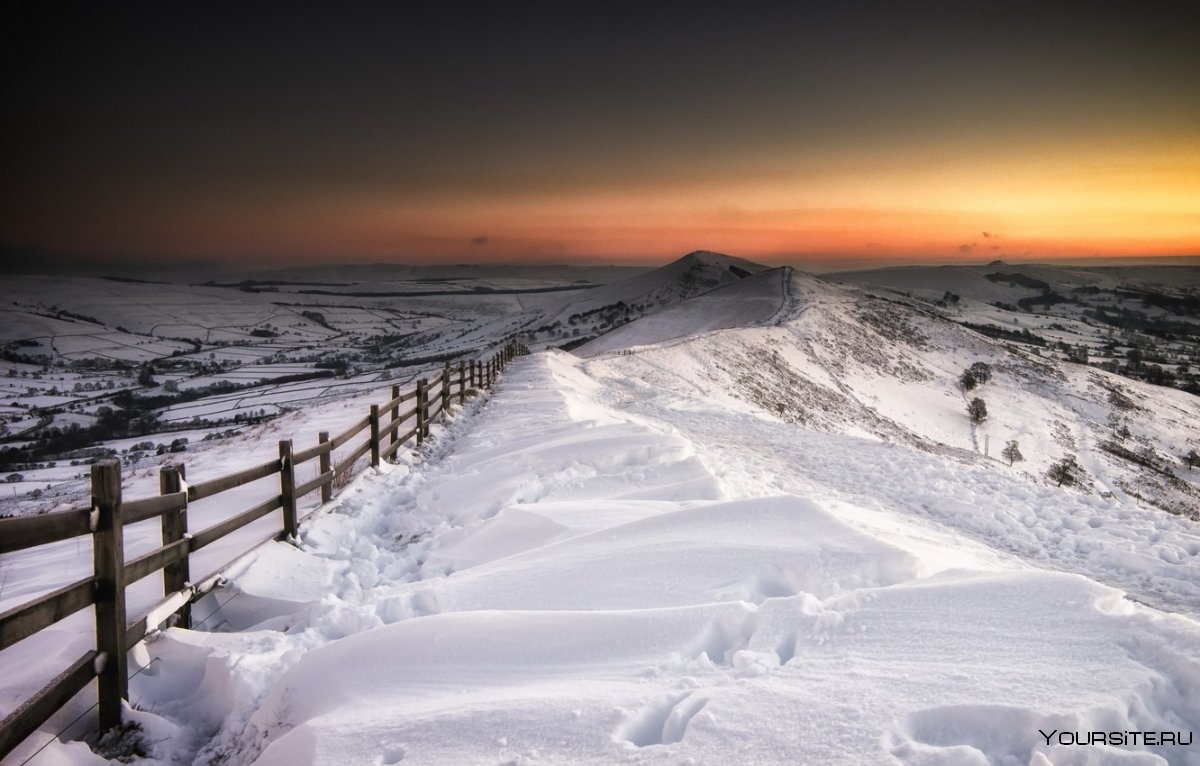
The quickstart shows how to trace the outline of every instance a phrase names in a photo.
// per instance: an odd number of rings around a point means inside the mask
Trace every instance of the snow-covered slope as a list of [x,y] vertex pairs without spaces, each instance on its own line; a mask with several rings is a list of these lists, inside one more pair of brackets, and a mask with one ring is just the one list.
[[678,301],[706,293],[767,270],[765,266],[732,256],[704,251],[696,251],[660,268],[619,281],[568,296],[546,306],[543,316],[529,322],[525,328],[529,340],[536,341],[544,334],[562,338],[587,338],[634,319],[654,313]]
[[[1137,499],[1159,492],[1142,466],[1098,448],[1114,409],[1130,422],[1127,442],[1165,454],[1193,436],[1200,414],[1195,397],[1032,356],[966,330],[912,303],[888,301],[806,276],[777,271],[753,277],[628,325],[588,358],[551,350],[514,362],[488,401],[462,413],[429,447],[428,460],[368,472],[327,509],[305,520],[298,546],[270,543],[229,572],[213,619],[230,633],[168,630],[141,655],[131,690],[148,751],[159,761],[210,764],[581,763],[1046,764],[1200,764],[1197,747],[1129,741],[1084,747],[1069,743],[1091,731],[1192,733],[1200,727],[1200,538],[1194,521]],[[988,400],[990,418],[972,429],[956,380],[975,361],[990,364],[993,378],[971,393]],[[1072,450],[1089,473],[1083,487],[1058,488],[1043,477],[1046,464]],[[1012,467],[996,458],[1000,442],[1017,437],[1027,460]],[[61,762],[90,763],[80,749],[53,744],[44,751]],[[1189,502],[1196,481],[1172,465],[1184,487],[1176,499]],[[703,332],[679,336],[687,321]]]
[[[718,384],[648,366],[644,354],[584,362],[563,353],[545,353],[517,362],[473,421],[456,423],[435,461],[366,477],[326,514],[306,523],[299,550],[273,543],[230,576],[231,635],[171,630],[149,647],[153,669],[132,681],[154,757],[226,764],[501,763],[734,763],[909,764],[1196,763],[1195,750],[1162,744],[1084,750],[1057,738],[1058,731],[1194,731],[1200,724],[1200,538],[1182,518],[1026,481],[976,460],[803,428],[718,399]],[[1136,604],[1106,582],[1192,616],[1174,615]]]
[[659,305],[694,296],[737,281],[769,268],[737,257],[705,251],[695,251],[652,271],[602,286],[572,298],[566,305],[573,311],[582,311],[622,301],[628,304]]
[[617,350],[629,351],[632,347],[691,337],[716,330],[765,324],[782,315],[786,308],[787,286],[792,271],[786,267],[762,272],[695,297],[672,304],[654,314],[652,318],[623,325],[574,350],[578,356],[591,356]]
[[[879,299],[858,288],[834,285],[803,274],[793,274],[788,285],[790,312],[777,326],[736,328],[692,336],[682,342],[649,345],[661,335],[655,316],[633,323],[603,338],[605,352],[621,351],[593,368],[607,375],[672,387],[682,378],[703,386],[713,399],[734,408],[810,428],[904,443],[982,461],[997,471],[1041,483],[1051,464],[1073,454],[1083,469],[1078,487],[1097,496],[1133,499],[1178,513],[1200,516],[1200,473],[1186,470],[1179,458],[1200,441],[1200,398],[1178,390],[1144,384],[1081,365],[1049,360],[961,327],[911,301]],[[991,380],[968,392],[959,388],[960,375],[973,364],[982,362],[992,368]],[[721,317],[729,309],[713,293],[688,302],[691,315]],[[965,406],[974,397],[985,400],[988,419],[974,425]],[[1010,467],[1000,454],[1009,441],[1016,441],[1024,459]]]

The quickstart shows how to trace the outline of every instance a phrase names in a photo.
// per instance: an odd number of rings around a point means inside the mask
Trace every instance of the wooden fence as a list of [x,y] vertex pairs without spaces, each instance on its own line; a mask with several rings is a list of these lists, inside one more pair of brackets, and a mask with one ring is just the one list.
[[[279,442],[279,458],[223,476],[188,485],[183,466],[163,466],[160,475],[160,495],[134,500],[123,500],[119,462],[109,459],[91,466],[91,508],[0,520],[0,554],[87,535],[93,536],[94,574],[0,614],[0,651],[89,606],[95,605],[96,645],[0,722],[0,759],[5,756],[97,677],[99,730],[121,724],[122,700],[128,698],[127,652],[163,623],[191,627],[190,605],[215,586],[219,574],[195,585],[191,583],[188,556],[271,512],[282,509],[282,528],[273,539],[289,539],[297,534],[297,499],[319,490],[322,503],[330,501],[344,476],[367,454],[375,467],[412,440],[421,445],[428,437],[431,420],[449,411],[455,398],[461,406],[469,388],[489,388],[510,360],[529,351],[523,346],[510,343],[486,361],[460,362],[455,369],[447,364],[435,380],[419,379],[414,389],[402,394],[396,384],[387,403],[372,405],[367,416],[336,436],[321,432],[317,445],[296,451],[290,439]],[[201,531],[188,532],[187,504],[277,474],[280,494]],[[159,570],[163,572],[164,600],[147,613],[127,623],[125,588]],[[123,525],[160,517],[163,546],[131,560],[124,558]],[[296,466],[317,459],[317,477],[297,485]],[[341,461],[334,465],[333,452],[369,430],[368,436]],[[413,419],[412,428],[400,434],[401,425]]]

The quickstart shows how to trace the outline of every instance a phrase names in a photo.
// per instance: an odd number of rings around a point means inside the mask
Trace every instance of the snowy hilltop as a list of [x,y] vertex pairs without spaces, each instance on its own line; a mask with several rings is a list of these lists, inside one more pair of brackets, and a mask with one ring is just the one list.
[[[130,718],[146,762],[211,764],[736,763],[823,764],[1200,764],[1200,535],[1194,515],[1200,474],[1164,460],[1196,440],[1200,400],[1192,394],[1037,355],[965,328],[916,302],[783,270],[746,270],[728,281],[601,335],[571,352],[549,349],[515,361],[489,398],[468,403],[422,450],[364,475],[302,524],[297,543],[267,543],[228,569],[224,586],[196,607],[202,630],[168,629],[134,653]],[[55,763],[103,763],[80,744],[47,747]],[[1130,453],[1162,456],[1152,467],[1104,447],[1124,425]],[[1067,455],[1075,457],[1068,481],[1049,472]],[[967,405],[985,399],[987,417],[973,419]]]

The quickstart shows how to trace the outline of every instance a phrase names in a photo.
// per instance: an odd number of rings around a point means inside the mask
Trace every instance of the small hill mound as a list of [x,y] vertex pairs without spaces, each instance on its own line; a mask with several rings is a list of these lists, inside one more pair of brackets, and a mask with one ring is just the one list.
[[588,357],[643,345],[656,344],[718,330],[767,324],[783,310],[787,294],[786,285],[790,271],[787,267],[763,271],[698,296],[677,302],[651,315],[616,328],[574,350],[577,355]]
[[730,285],[767,270],[766,266],[731,256],[705,251],[695,251],[657,269],[589,290],[574,293],[560,303],[549,305],[543,318],[527,324],[525,339],[529,343],[590,338],[636,319],[659,311],[669,305]]

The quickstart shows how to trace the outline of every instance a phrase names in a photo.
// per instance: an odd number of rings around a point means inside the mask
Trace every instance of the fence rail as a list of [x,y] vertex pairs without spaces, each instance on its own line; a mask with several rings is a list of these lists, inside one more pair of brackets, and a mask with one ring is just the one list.
[[[128,699],[127,651],[163,624],[191,627],[190,605],[217,584],[216,575],[197,585],[190,582],[189,555],[280,508],[283,522],[274,539],[294,538],[297,531],[297,500],[319,489],[322,503],[332,499],[341,478],[354,471],[361,458],[369,454],[371,467],[392,456],[411,439],[420,444],[429,437],[430,420],[451,410],[453,398],[461,405],[470,389],[489,389],[508,362],[529,350],[511,342],[486,360],[461,362],[453,369],[448,363],[433,381],[421,378],[414,389],[403,393],[394,385],[386,402],[371,405],[369,415],[332,438],[322,431],[315,446],[294,451],[291,439],[279,442],[279,458],[229,474],[188,485],[183,465],[168,465],[160,470],[160,495],[123,501],[119,462],[109,459],[91,466],[91,507],[30,517],[0,519],[0,554],[83,536],[93,536],[94,574],[0,614],[0,652],[88,606],[95,606],[96,644],[0,722],[0,759],[7,755],[88,684],[98,678],[99,729],[105,730],[121,723],[122,700]],[[188,504],[278,474],[280,493],[192,535],[187,529]],[[162,570],[164,599],[147,613],[127,624],[125,587]],[[123,525],[160,517],[163,545],[128,561],[124,556]],[[295,467],[317,459],[317,476],[297,485]],[[332,453],[369,429],[369,435],[338,463]],[[400,405],[412,399],[415,405],[401,413]],[[401,434],[400,429],[412,419],[412,425]]]

